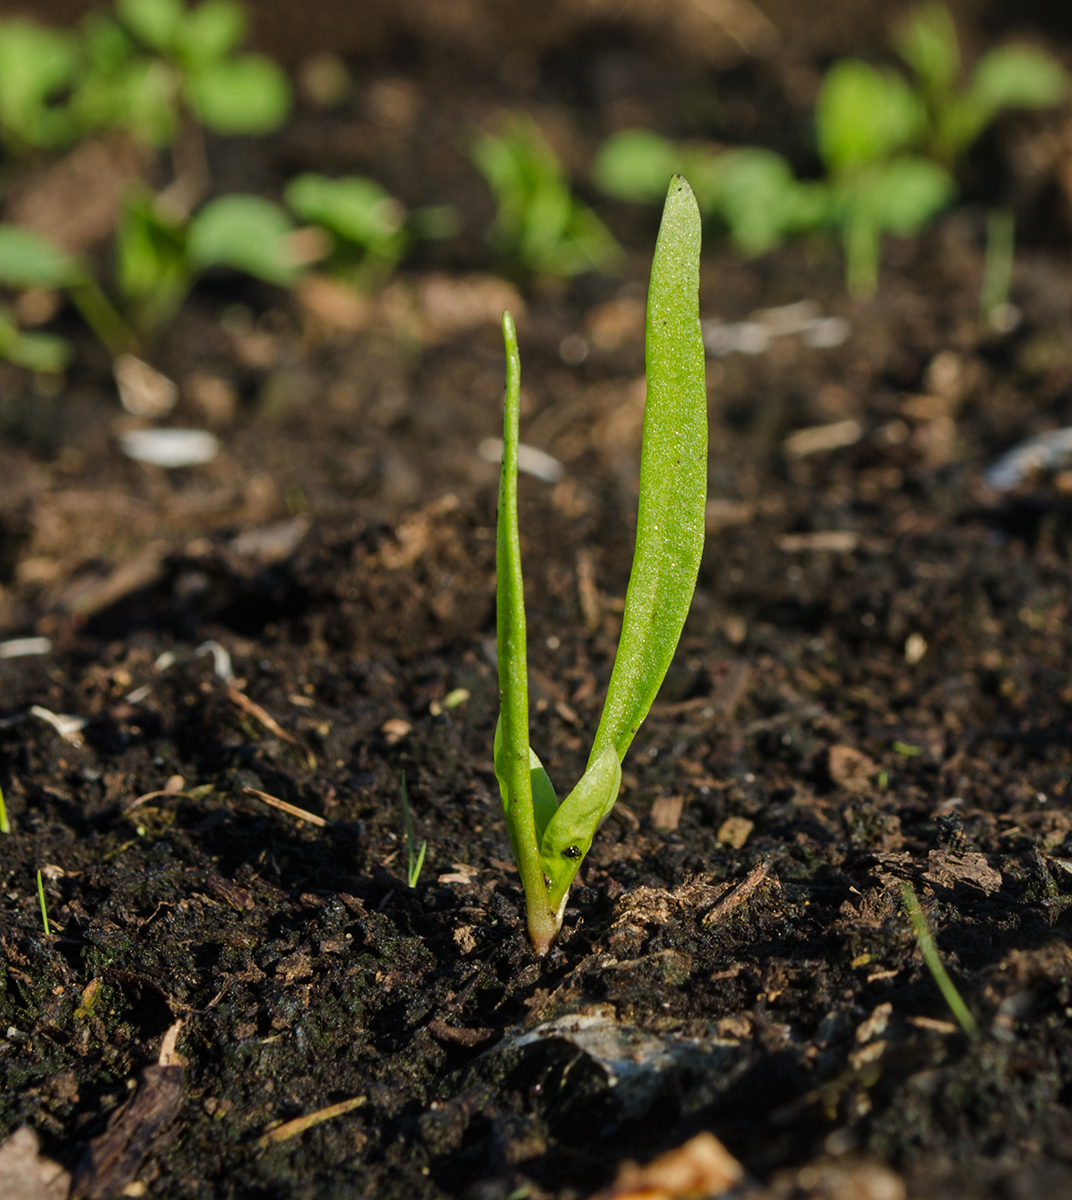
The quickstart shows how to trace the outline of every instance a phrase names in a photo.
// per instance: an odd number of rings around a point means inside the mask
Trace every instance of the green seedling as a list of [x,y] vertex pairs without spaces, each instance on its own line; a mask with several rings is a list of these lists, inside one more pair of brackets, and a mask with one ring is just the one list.
[[635,553],[625,604],[621,637],[604,707],[583,777],[561,803],[540,761],[529,745],[526,620],[517,513],[520,365],[515,328],[509,313],[502,318],[507,362],[503,446],[496,543],[498,672],[501,704],[493,757],[507,826],[525,892],[528,933],[537,954],[545,955],[559,932],[570,887],[600,824],[614,806],[620,786],[622,759],[647,714],[673,657],[694,591],[703,544],[707,464],[707,419],[704,354],[698,311],[700,216],[693,192],[683,178],[675,177],[669,187],[653,261],[648,299],[646,343],[647,387]]
[[197,278],[211,268],[229,268],[282,287],[291,287],[299,280],[302,271],[292,244],[293,223],[282,208],[259,196],[231,193],[208,202],[191,218],[173,217],[149,192],[132,195],[123,212],[117,234],[116,287],[135,332],[142,338],[152,338],[168,325]]
[[473,139],[469,155],[484,176],[496,198],[497,212],[488,239],[506,263],[516,272],[567,278],[590,270],[614,270],[622,254],[614,238],[591,209],[573,195],[564,168],[532,119],[516,112],[504,119],[501,134],[480,133]]
[[419,850],[415,850],[415,837],[411,811],[406,787],[405,772],[402,776],[401,791],[407,858],[407,886],[411,889],[416,888],[424,863],[427,847],[427,840],[423,841]]
[[1006,109],[1044,109],[1060,103],[1068,92],[1068,78],[1059,63],[1044,51],[1031,45],[1014,43],[990,49],[979,61],[966,81],[961,87],[962,67],[956,28],[948,8],[939,2],[916,6],[894,32],[893,47],[912,71],[923,110],[923,144],[929,156],[953,169],[986,127]]
[[779,153],[752,146],[722,152],[706,143],[675,143],[651,131],[634,129],[613,134],[601,148],[594,168],[595,181],[604,192],[623,200],[642,203],[662,202],[664,178],[673,173],[683,174],[691,181],[703,217],[722,219],[736,247],[747,257],[763,254],[781,244],[787,237],[816,232],[828,223],[830,203],[826,189],[821,183],[797,180],[788,162]]
[[2,788],[0,788],[0,834],[11,834],[11,828],[4,799]]
[[[291,247],[292,222],[281,208],[258,196],[234,194],[213,199],[189,220],[170,216],[150,193],[136,193],[127,200],[117,232],[115,284],[119,304],[112,303],[95,279],[90,262],[67,253],[43,236],[16,225],[0,224],[0,286],[16,291],[38,288],[65,290],[112,357],[135,350],[140,342],[157,336],[173,317],[197,277],[212,268],[230,268],[283,287],[293,286],[302,272]],[[48,335],[7,334],[0,317],[0,353],[35,370],[58,369],[67,350],[61,340],[40,341]]]
[[986,249],[983,275],[980,291],[980,315],[983,320],[993,325],[999,325],[1002,312],[1007,310],[1013,274],[1015,251],[1015,221],[1013,211],[1008,208],[993,208],[988,215]]
[[955,1019],[965,1034],[972,1039],[980,1037],[980,1029],[973,1015],[963,1000],[946,970],[915,892],[909,883],[905,882],[902,886],[902,898],[916,937],[920,951],[925,963]]
[[77,39],[71,34],[54,30],[29,20],[17,18],[0,22],[0,135],[9,150],[24,152],[36,148],[52,148],[68,144],[78,132],[64,102],[79,58]]
[[835,61],[824,77],[815,113],[816,141],[826,177],[816,181],[799,181],[786,160],[769,150],[752,147],[723,151],[705,143],[674,143],[645,130],[624,131],[610,138],[599,153],[595,177],[604,191],[623,199],[655,203],[659,194],[658,179],[668,170],[685,171],[694,182],[702,211],[725,221],[738,248],[745,254],[762,254],[791,236],[831,230],[840,234],[845,254],[847,288],[856,295],[871,295],[877,286],[881,244],[884,234],[914,235],[954,199],[956,188],[952,172],[987,125],[1006,108],[1042,108],[1058,103],[1068,90],[1067,77],[1053,58],[1032,46],[1014,45],[995,48],[981,59],[965,86],[959,89],[960,57],[955,28],[947,9],[939,4],[916,9],[894,35],[894,46],[915,75],[912,83],[897,71],[879,69],[854,58]]
[[39,902],[44,932],[46,936],[50,936],[51,933],[43,882],[42,871],[38,869],[36,875],[36,879]]
[[153,147],[169,146],[186,118],[222,135],[263,134],[280,127],[291,107],[291,90],[285,75],[275,63],[261,55],[237,52],[246,26],[245,8],[234,0],[207,0],[188,10],[181,0],[117,0],[115,18],[92,14],[77,32],[57,31],[23,18],[0,23],[0,135],[13,150],[62,147],[95,130],[125,128]]
[[402,204],[391,196],[375,181],[355,176],[334,179],[315,173],[306,173],[290,181],[285,192],[286,204],[299,218],[319,228],[325,236],[324,256],[328,270],[337,277],[362,291],[374,291],[385,283],[412,244],[419,239],[450,237],[457,229],[457,219],[453,209],[443,206],[421,209],[408,214]]

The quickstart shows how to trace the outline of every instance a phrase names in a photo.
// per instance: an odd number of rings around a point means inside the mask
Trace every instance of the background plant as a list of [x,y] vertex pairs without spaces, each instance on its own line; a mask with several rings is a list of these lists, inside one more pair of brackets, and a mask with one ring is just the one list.
[[704,352],[698,313],[700,217],[695,197],[685,180],[676,176],[670,184],[652,266],[646,336],[647,386],[635,555],[626,597],[621,636],[601,718],[583,777],[560,804],[543,766],[529,744],[526,627],[516,496],[520,398],[520,367],[515,328],[508,313],[502,319],[507,357],[507,379],[496,548],[498,661],[501,708],[493,755],[507,826],[524,887],[529,935],[538,954],[546,953],[560,929],[569,889],[599,826],[616,802],[621,780],[621,761],[650,708],[672,659],[692,599],[703,546],[707,464],[707,424]]
[[518,112],[505,116],[500,134],[480,132],[469,147],[470,156],[488,183],[496,199],[496,215],[488,239],[503,259],[517,272],[567,277],[591,270],[612,270],[622,256],[619,246],[595,213],[573,194],[564,167],[532,119]]
[[[213,268],[229,268],[286,288],[297,282],[302,270],[294,255],[291,237],[294,225],[283,209],[258,195],[230,194],[208,202],[190,219],[176,219],[161,211],[150,192],[132,194],[124,209],[117,232],[113,303],[94,275],[92,262],[68,253],[40,234],[11,224],[0,224],[0,286],[16,292],[38,287],[65,291],[112,356],[130,352],[157,335],[171,320],[198,276]],[[16,328],[5,338],[3,321],[0,317],[0,353],[11,361],[42,371],[61,369],[68,353],[65,341],[51,335],[23,333]]]
[[952,172],[987,125],[1006,108],[1047,106],[1057,103],[1067,91],[1067,78],[1056,60],[1033,46],[1011,45],[991,49],[979,62],[964,87],[959,87],[960,52],[952,19],[944,5],[928,5],[915,9],[894,33],[894,46],[913,72],[912,83],[896,71],[849,58],[834,63],[824,76],[815,112],[816,145],[826,176],[818,181],[799,180],[784,157],[758,146],[722,151],[708,143],[674,143],[646,130],[625,130],[606,141],[596,163],[596,179],[606,193],[633,201],[654,202],[658,195],[656,180],[669,169],[690,172],[704,214],[720,216],[743,254],[760,254],[793,235],[830,230],[840,233],[845,253],[847,285],[855,294],[869,294],[876,288],[881,239],[884,234],[914,235],[955,197],[956,187]]
[[186,116],[219,134],[264,134],[279,127],[288,114],[292,96],[285,74],[268,57],[237,51],[245,32],[245,9],[237,0],[207,0],[188,10],[180,0],[117,0],[114,18],[92,13],[77,31],[59,31],[22,18],[0,22],[0,135],[9,151],[61,148],[94,131],[117,128],[127,129],[149,145],[159,148],[172,144]]
[[333,179],[317,173],[305,173],[289,181],[285,193],[286,204],[298,217],[323,231],[326,242],[324,249],[325,266],[332,274],[362,291],[374,290],[386,282],[408,249],[419,239],[448,237],[456,231],[457,219],[454,210],[444,205],[408,212],[403,205],[372,179],[355,176]]

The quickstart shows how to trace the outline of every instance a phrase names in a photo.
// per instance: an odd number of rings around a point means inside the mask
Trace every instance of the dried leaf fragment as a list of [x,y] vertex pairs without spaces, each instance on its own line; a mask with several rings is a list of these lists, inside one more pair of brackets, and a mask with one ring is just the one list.
[[705,1200],[722,1195],[740,1182],[744,1173],[741,1164],[734,1159],[714,1135],[704,1132],[643,1166],[631,1161],[621,1164],[615,1183],[592,1200]]

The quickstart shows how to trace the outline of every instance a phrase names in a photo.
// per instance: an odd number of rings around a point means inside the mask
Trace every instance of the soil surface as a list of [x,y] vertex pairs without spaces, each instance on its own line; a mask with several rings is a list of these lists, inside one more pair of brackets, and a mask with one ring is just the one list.
[[[625,761],[622,795],[577,879],[558,946],[542,961],[529,951],[490,755],[495,716],[493,547],[497,467],[478,452],[499,425],[504,359],[494,318],[505,302],[519,312],[524,396],[522,439],[563,464],[556,482],[523,476],[520,501],[530,629],[532,741],[560,791],[581,773],[613,659],[632,551],[643,400],[643,297],[656,217],[647,211],[600,206],[630,254],[624,275],[517,289],[488,275],[490,199],[458,148],[459,130],[519,103],[537,114],[581,178],[600,137],[625,122],[799,149],[816,74],[833,52],[881,48],[882,34],[843,3],[773,56],[722,70],[694,60],[667,74],[668,44],[626,25],[579,27],[500,72],[437,59],[411,30],[357,65],[354,97],[328,115],[307,107],[273,140],[210,146],[216,186],[277,193],[298,168],[372,173],[408,203],[454,202],[465,218],[459,240],[423,249],[380,298],[356,315],[330,295],[290,297],[225,277],[202,284],[153,357],[183,389],[174,424],[214,427],[224,448],[208,465],[169,473],[122,458],[115,435],[138,423],[120,412],[106,363],[67,313],[59,326],[80,340],[77,364],[59,393],[0,367],[0,637],[47,637],[49,653],[0,658],[0,778],[13,832],[0,839],[0,1133],[29,1124],[83,1197],[567,1199],[605,1188],[624,1159],[645,1160],[710,1130],[745,1167],[749,1196],[974,1200],[1072,1194],[1072,679],[1072,477],[1059,461],[1002,491],[987,484],[987,468],[1023,438],[1072,424],[1072,265],[1067,254],[1070,118],[1061,112],[1003,122],[972,158],[964,205],[914,241],[890,242],[877,297],[850,302],[833,247],[798,245],[743,263],[712,233],[704,258],[701,306],[713,347],[751,313],[767,345],[710,357],[710,531],[692,614],[660,699]],[[1012,195],[1020,217],[1014,328],[999,334],[978,320],[986,204]],[[901,896],[906,881],[920,898],[948,971],[983,1032],[973,1041],[957,1026],[920,954]],[[407,888],[402,786],[427,855],[417,886]],[[803,301],[828,324],[825,346],[790,328]],[[982,46],[1003,20],[974,6],[966,33]]]

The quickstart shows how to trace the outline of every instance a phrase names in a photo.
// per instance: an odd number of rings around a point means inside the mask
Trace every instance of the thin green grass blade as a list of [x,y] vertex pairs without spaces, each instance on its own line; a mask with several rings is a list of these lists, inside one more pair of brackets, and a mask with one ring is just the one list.
[[972,1039],[980,1037],[980,1029],[973,1015],[960,995],[946,970],[922,909],[913,888],[907,882],[902,884],[902,898],[916,937],[923,959],[951,1012],[965,1034]]
[[686,180],[676,175],[669,188],[654,257],[648,298],[646,348],[647,384],[636,550],[626,598],[622,632],[604,709],[588,764],[596,763],[608,745],[614,745],[620,761],[649,710],[671,662],[692,599],[703,547],[707,467],[707,412],[704,353],[698,306],[701,223],[697,202]]

